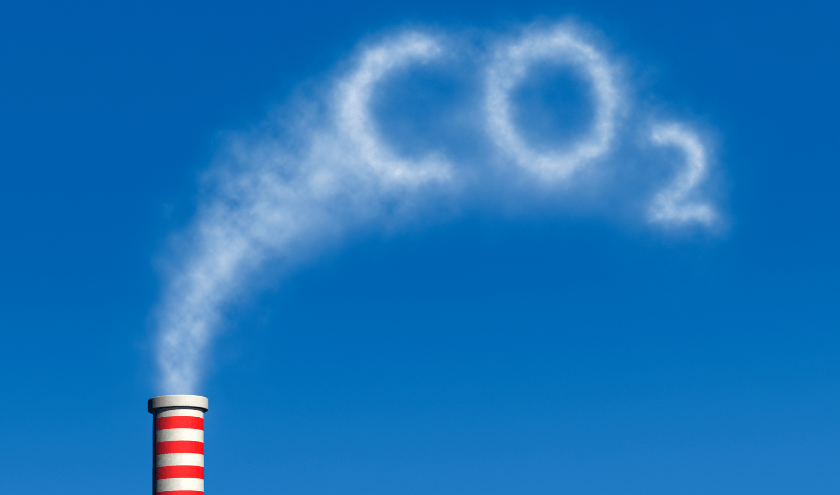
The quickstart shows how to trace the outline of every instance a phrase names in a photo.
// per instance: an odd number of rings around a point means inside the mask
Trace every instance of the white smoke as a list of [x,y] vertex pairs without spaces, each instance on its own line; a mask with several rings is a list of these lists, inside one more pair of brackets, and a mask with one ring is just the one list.
[[699,222],[706,225],[712,225],[715,221],[717,216],[714,210],[710,205],[700,202],[692,202],[690,197],[696,187],[702,182],[706,175],[708,166],[706,152],[697,135],[678,123],[655,125],[651,134],[651,138],[654,143],[661,146],[676,146],[684,152],[686,161],[686,168],[680,172],[674,182],[667,188],[656,195],[650,207],[649,216],[652,221],[656,222],[680,224],[690,222]]
[[[518,42],[500,50],[488,72],[486,102],[487,128],[497,144],[513,158],[518,165],[536,174],[543,180],[558,180],[565,179],[578,169],[608,152],[615,133],[615,120],[619,97],[615,82],[614,72],[603,55],[594,48],[562,27],[548,31],[531,32]],[[518,133],[512,119],[510,93],[525,76],[530,66],[539,60],[555,60],[566,61],[579,66],[587,76],[593,92],[596,111],[590,134],[583,138],[570,149],[552,153],[540,153],[530,147]]]
[[[451,49],[447,39],[409,31],[361,51],[352,70],[336,81],[323,100],[327,117],[313,122],[303,118],[286,126],[294,131],[295,147],[280,138],[268,138],[256,144],[241,145],[235,154],[236,166],[228,169],[215,193],[203,204],[188,235],[189,249],[169,279],[158,313],[157,359],[164,393],[195,393],[202,379],[211,342],[221,326],[224,312],[269,262],[291,267],[347,234],[360,228],[409,220],[440,197],[456,203],[483,186],[481,175],[463,173],[458,165],[438,151],[414,158],[401,156],[385,143],[370,108],[381,82],[395,73],[434,62]],[[485,128],[490,138],[519,171],[549,185],[565,181],[610,153],[617,136],[616,114],[622,99],[615,71],[607,56],[566,25],[530,30],[514,42],[497,48],[483,81]],[[552,153],[536,152],[516,129],[511,94],[526,75],[530,65],[540,60],[559,61],[578,66],[592,89],[594,119],[588,134],[569,148]],[[656,195],[649,210],[651,222],[712,224],[717,216],[708,204],[691,202],[693,190],[705,177],[707,160],[702,142],[684,127],[671,124],[654,127],[652,138],[656,144],[678,146],[684,150],[689,164],[672,186]]]
[[451,176],[450,165],[440,157],[431,156],[417,163],[396,156],[380,143],[376,135],[376,126],[370,114],[370,105],[376,83],[390,72],[413,62],[424,63],[441,54],[442,50],[439,44],[431,38],[417,33],[409,33],[394,42],[371,49],[364,54],[357,70],[339,85],[337,121],[338,128],[348,138],[357,158],[356,166],[372,169],[361,173],[372,173],[385,183],[406,185],[423,183],[432,180],[448,180]]

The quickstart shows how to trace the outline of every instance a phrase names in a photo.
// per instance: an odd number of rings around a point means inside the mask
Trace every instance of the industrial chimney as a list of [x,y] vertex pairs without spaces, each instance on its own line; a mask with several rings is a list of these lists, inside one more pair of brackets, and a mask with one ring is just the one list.
[[208,398],[199,396],[187,395],[167,395],[151,398],[148,402],[148,411],[154,415],[153,428],[153,494],[182,495],[204,495],[204,414],[208,409]]

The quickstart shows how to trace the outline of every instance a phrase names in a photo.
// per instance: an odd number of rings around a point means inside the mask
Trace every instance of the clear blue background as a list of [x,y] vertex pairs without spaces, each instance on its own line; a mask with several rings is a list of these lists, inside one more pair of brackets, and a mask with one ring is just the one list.
[[449,0],[417,2],[178,2],[92,3],[4,2],[0,8],[0,350],[0,492],[20,494],[149,493],[150,421],[145,400],[154,394],[150,313],[160,295],[161,282],[153,264],[171,234],[188,224],[196,205],[198,179],[220,147],[220,130],[245,129],[261,120],[301,82],[328,71],[368,34],[411,22],[448,28],[502,28],[514,23],[573,15],[602,31],[619,53],[650,69],[650,89],[663,100],[712,125],[722,138],[719,159],[730,189],[727,208],[733,226],[724,237],[681,239],[598,220],[547,215],[514,220],[478,214],[393,237],[369,237],[310,265],[238,309],[220,343],[205,391],[212,403],[207,418],[207,493],[360,494],[775,494],[840,492],[840,288],[838,281],[838,63],[837,4],[828,2],[562,2]]

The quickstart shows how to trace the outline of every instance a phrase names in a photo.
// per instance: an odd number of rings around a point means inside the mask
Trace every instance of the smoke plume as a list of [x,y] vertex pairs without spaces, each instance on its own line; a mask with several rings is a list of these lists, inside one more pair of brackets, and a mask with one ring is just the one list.
[[[273,136],[240,140],[230,153],[228,163],[214,171],[216,188],[201,202],[196,218],[184,236],[188,248],[175,260],[158,309],[157,359],[163,393],[197,393],[212,341],[223,325],[224,314],[242,293],[249,291],[265,266],[278,264],[290,268],[316,255],[323,246],[336,245],[351,232],[412,221],[438,211],[437,206],[464,204],[501,187],[490,176],[510,178],[511,188],[566,186],[585,169],[622,163],[612,155],[624,132],[619,117],[629,98],[614,62],[576,27],[564,24],[523,29],[517,38],[500,38],[466,53],[480,53],[474,93],[483,95],[475,114],[488,144],[474,155],[487,158],[485,174],[445,150],[435,149],[420,153],[404,153],[385,134],[373,110],[383,84],[398,75],[422,68],[428,69],[461,48],[454,38],[415,31],[399,33],[362,48],[338,77],[325,83],[327,89],[311,105],[324,111],[298,112]],[[517,117],[517,90],[535,66],[547,63],[568,67],[590,90],[583,100],[592,109],[590,122],[579,138],[550,150],[533,145]],[[711,204],[698,198],[698,190],[708,175],[708,153],[700,137],[685,123],[654,124],[648,138],[653,145],[679,148],[686,163],[675,163],[670,183],[660,185],[640,216],[652,225],[713,227],[719,216]]]

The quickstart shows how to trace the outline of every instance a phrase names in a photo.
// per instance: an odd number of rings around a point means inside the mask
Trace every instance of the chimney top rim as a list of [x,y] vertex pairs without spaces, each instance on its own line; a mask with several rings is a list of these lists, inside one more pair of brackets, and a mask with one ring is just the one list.
[[148,400],[148,411],[153,414],[166,409],[179,408],[197,409],[205,413],[208,409],[208,400],[206,397],[193,395],[165,395],[152,398]]

